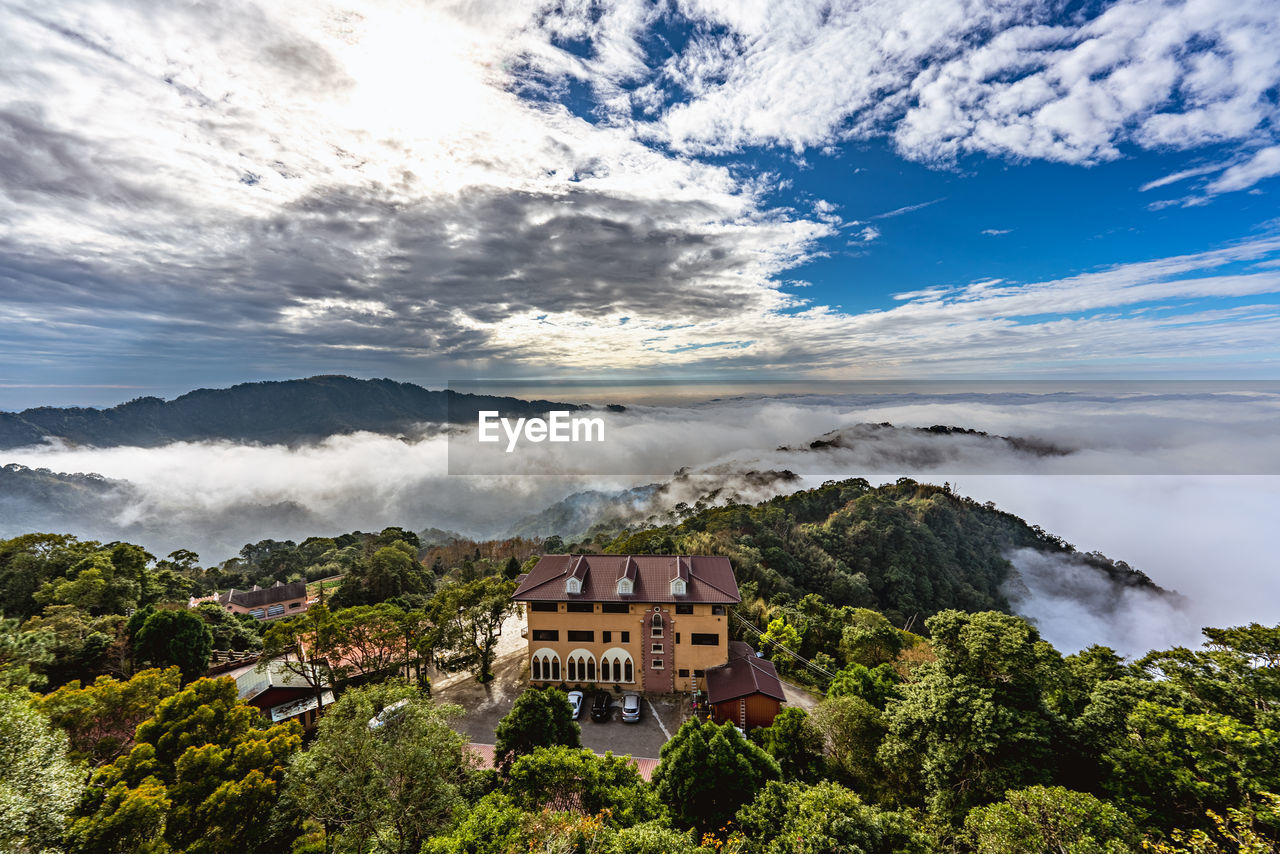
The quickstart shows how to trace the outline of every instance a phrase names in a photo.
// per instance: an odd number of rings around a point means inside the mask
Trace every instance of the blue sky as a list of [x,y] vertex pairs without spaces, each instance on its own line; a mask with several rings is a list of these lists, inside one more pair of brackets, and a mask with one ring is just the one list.
[[79,0],[46,8],[0,2],[0,408],[112,401],[242,381],[338,372],[437,384],[468,377],[932,378],[959,377],[1276,377],[1280,309],[1280,3],[1212,0],[1070,4],[954,0],[546,3],[261,3],[239,0],[208,7],[123,0]]

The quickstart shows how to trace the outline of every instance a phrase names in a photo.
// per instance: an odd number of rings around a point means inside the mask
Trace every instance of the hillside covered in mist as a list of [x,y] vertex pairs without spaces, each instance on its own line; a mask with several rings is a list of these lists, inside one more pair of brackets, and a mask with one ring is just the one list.
[[[1033,612],[1049,597],[1060,609],[1088,593],[1076,606],[1098,615],[1122,601],[1129,590],[1176,607],[1178,597],[1155,584],[1142,572],[1097,553],[1081,554],[1070,544],[1012,514],[957,494],[947,485],[937,486],[906,479],[876,487],[857,477],[753,504],[679,506],[664,524],[646,525],[611,538],[606,524],[597,527],[591,540],[563,545],[566,551],[598,549],[611,553],[706,553],[729,555],[743,587],[766,600],[782,595],[794,599],[817,593],[830,605],[878,609],[898,625],[921,620],[943,609]],[[1021,565],[1028,554],[1037,557],[1033,577],[1024,578]],[[1052,587],[1045,577],[1070,574],[1075,584]]]
[[0,449],[22,447],[52,440],[98,447],[130,446],[154,447],[171,442],[217,440],[288,444],[361,431],[386,434],[413,433],[426,423],[474,423],[478,410],[491,408],[509,416],[547,413],[549,408],[576,410],[578,405],[425,389],[417,385],[385,379],[362,380],[344,376],[318,376],[305,379],[240,384],[226,389],[198,389],[170,401],[145,396],[108,409],[39,407],[17,412],[0,412]]

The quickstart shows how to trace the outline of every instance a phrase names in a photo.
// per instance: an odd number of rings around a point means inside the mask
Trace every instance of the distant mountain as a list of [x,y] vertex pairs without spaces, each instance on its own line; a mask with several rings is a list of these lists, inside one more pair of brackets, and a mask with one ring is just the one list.
[[364,380],[343,376],[319,376],[306,379],[240,384],[227,389],[198,389],[170,401],[146,396],[108,409],[39,407],[17,412],[0,412],[0,449],[16,448],[55,439],[78,445],[154,447],[177,441],[225,440],[290,445],[358,431],[392,434],[417,432],[426,423],[474,423],[479,410],[497,410],[506,416],[544,415],[549,409],[574,410],[587,408],[579,405],[429,390],[414,384],[382,379]]
[[13,464],[0,467],[0,538],[35,531],[49,532],[92,530],[96,532],[108,526],[113,515],[126,507],[131,498],[132,488],[129,484],[109,480],[97,474],[65,474]]
[[558,535],[566,542],[581,539],[596,530],[616,531],[637,523],[658,524],[707,506],[758,501],[760,495],[790,491],[799,480],[798,476],[787,470],[733,470],[713,468],[697,472],[680,470],[668,481],[608,492],[591,490],[574,493],[534,514],[518,520],[507,532],[507,536],[542,538]]

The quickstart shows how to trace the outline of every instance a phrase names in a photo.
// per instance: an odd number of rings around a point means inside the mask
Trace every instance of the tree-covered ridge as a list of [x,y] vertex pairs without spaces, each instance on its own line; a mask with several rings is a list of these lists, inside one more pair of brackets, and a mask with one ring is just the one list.
[[[898,603],[920,592],[877,579],[875,561],[858,563],[864,550],[916,573],[994,559],[1012,545],[1066,552],[1070,546],[1000,511],[909,480],[878,488],[847,480],[750,507],[684,508],[665,525],[582,543],[518,540],[471,543],[449,535],[432,544],[399,527],[295,542],[263,540],[213,568],[183,550],[158,561],[138,546],[35,533],[0,543],[0,847],[20,852],[241,852],[520,854],[532,850],[584,854],[927,854],[1137,854],[1277,854],[1280,825],[1280,626],[1206,629],[1202,648],[1161,650],[1129,663],[1102,646],[1064,657],[1027,622],[1008,613],[942,608],[902,629],[877,610],[831,601],[781,570],[827,560],[832,573],[863,574],[866,592]],[[768,727],[743,734],[689,715],[664,748],[650,783],[626,759],[584,751],[565,696],[556,688],[528,690],[496,730],[499,769],[479,769],[455,723],[460,710],[433,700],[431,680],[448,669],[467,669],[486,681],[515,578],[535,552],[607,546],[662,549],[729,549],[750,573],[736,625],[792,679],[806,679],[826,694],[811,712],[789,707]],[[292,655],[308,680],[313,662],[332,661],[326,678],[337,696],[308,740],[291,724],[270,725],[227,678],[197,678],[214,646]],[[190,591],[296,579],[328,579],[324,599],[299,616],[266,624],[209,605],[185,608]],[[1124,583],[1149,584],[1145,577],[1097,556],[1083,556]],[[951,592],[944,572],[930,580],[935,597]]]
[[[730,556],[740,583],[765,600],[783,594],[795,598],[817,593],[828,605],[874,608],[901,626],[948,608],[1009,611],[1002,589],[1012,569],[1005,555],[1018,547],[1054,552],[1074,552],[1073,546],[1008,512],[957,494],[950,488],[904,479],[874,488],[864,479],[844,480],[769,500],[757,505],[678,506],[668,523],[623,533],[604,547],[610,553],[704,553]],[[1082,558],[1117,583],[1159,589],[1143,573],[1091,553]]]
[[414,430],[427,422],[475,423],[477,411],[491,408],[509,415],[544,415],[550,408],[576,410],[578,405],[425,389],[414,384],[382,379],[365,380],[342,376],[318,376],[298,380],[246,383],[223,389],[198,389],[170,401],[145,396],[108,409],[39,407],[17,412],[0,412],[0,449],[37,444],[50,439],[100,447],[119,446],[153,447],[176,441],[224,440],[269,443],[295,443],[359,431],[396,434]]

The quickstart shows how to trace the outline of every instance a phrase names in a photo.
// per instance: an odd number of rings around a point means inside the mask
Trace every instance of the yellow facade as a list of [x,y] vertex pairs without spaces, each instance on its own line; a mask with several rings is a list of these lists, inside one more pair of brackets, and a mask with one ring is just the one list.
[[[704,671],[728,662],[728,605],[714,604],[562,602],[526,602],[529,678],[533,684],[552,684],[587,690],[596,687],[663,693],[690,691],[694,686],[705,691]],[[625,613],[610,613],[610,609],[625,609]]]

